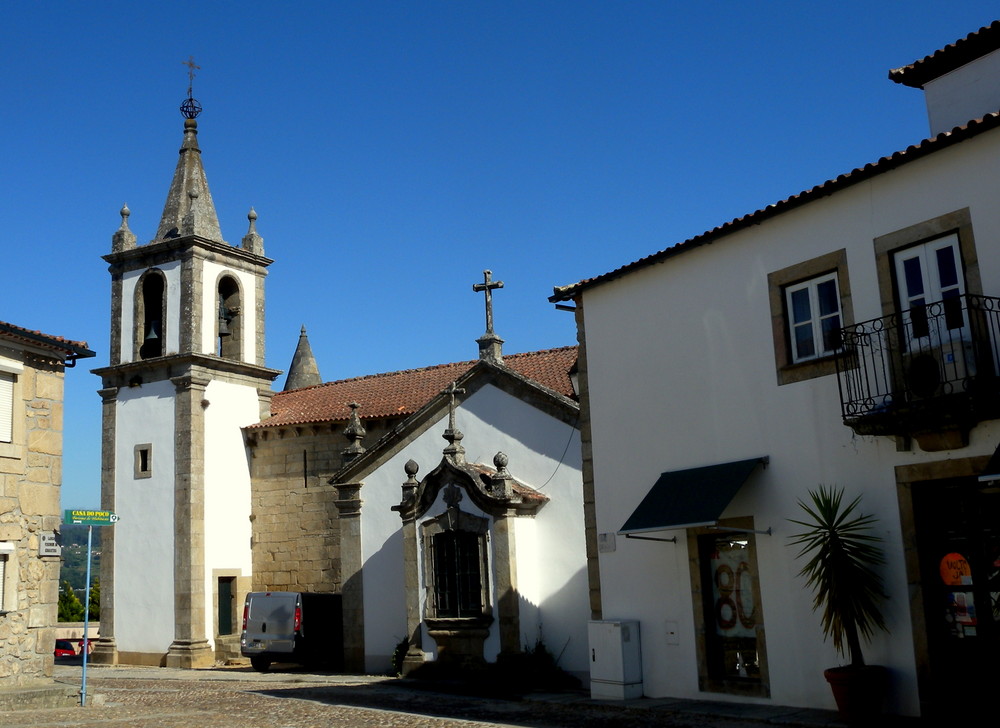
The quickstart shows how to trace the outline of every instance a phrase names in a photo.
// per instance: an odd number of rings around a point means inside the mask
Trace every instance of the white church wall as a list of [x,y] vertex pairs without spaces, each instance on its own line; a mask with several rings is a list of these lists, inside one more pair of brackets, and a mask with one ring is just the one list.
[[[123,294],[122,299],[122,317],[120,359],[123,362],[133,361],[133,340],[136,287],[141,276],[145,273],[146,269],[124,272],[122,279]],[[180,321],[180,274],[181,262],[171,261],[156,266],[155,269],[163,272],[166,280],[165,294],[167,307],[167,321]],[[179,349],[180,333],[177,326],[165,326],[165,354],[175,354]]]
[[242,306],[241,316],[242,332],[242,360],[256,364],[255,346],[256,338],[256,279],[252,274],[234,269],[206,260],[203,264],[202,310],[206,313],[201,338],[201,353],[210,354],[217,353],[217,343],[215,321],[219,307],[218,280],[223,273],[236,279],[239,283]]
[[[586,582],[579,438],[576,430],[489,384],[462,401],[456,412],[456,425],[463,433],[467,461],[491,465],[497,450],[507,453],[511,475],[552,498],[535,519],[549,531],[543,538],[533,534],[532,519],[517,519],[518,555],[518,583],[530,617],[522,627],[523,642],[533,647],[542,620],[542,636],[555,655],[569,641],[561,666],[576,671],[586,670],[586,621],[589,617]],[[393,649],[405,635],[405,603],[401,527],[401,518],[390,508],[400,502],[405,463],[411,458],[419,464],[418,481],[440,463],[446,443],[441,436],[447,426],[447,412],[439,420],[365,479],[362,489],[362,538],[365,623],[366,671],[375,672],[388,668]],[[492,661],[499,651],[498,625],[494,624],[485,646],[486,657]],[[425,633],[423,644],[429,659],[435,656],[436,645]],[[446,508],[439,499],[423,520],[440,515]],[[461,509],[482,516],[467,496],[461,502]],[[540,558],[533,544],[544,550],[545,558]],[[569,638],[579,625],[579,637]],[[559,609],[547,609],[549,604],[559,604]]]
[[[889,665],[897,682],[895,711],[917,713],[914,658],[894,466],[991,454],[1000,433],[997,423],[986,423],[973,430],[970,446],[956,453],[898,452],[890,438],[858,437],[842,424],[837,379],[833,375],[777,386],[767,274],[846,247],[855,322],[882,316],[872,239],[961,208],[970,207],[984,293],[1000,291],[1000,220],[993,196],[996,163],[1000,156],[1000,136],[984,135],[705,246],[585,292],[584,302],[599,534],[618,531],[661,472],[769,455],[769,468],[755,475],[722,516],[753,515],[755,529],[773,528],[773,535],[757,535],[756,542],[772,701],[780,704],[834,707],[820,670],[842,663],[822,634],[803,583],[796,575],[801,565],[786,540],[797,528],[786,520],[801,515],[795,502],[821,483],[845,487],[850,494],[864,493],[863,510],[877,515],[889,562],[883,572],[890,598],[884,607],[891,633],[878,635],[865,654],[869,662]],[[745,696],[699,692],[690,575],[685,530],[653,535],[678,537],[677,544],[615,539],[615,551],[599,554],[604,619],[637,618],[641,623],[645,695],[749,701]],[[678,644],[668,644],[667,622],[679,626]]]
[[512,476],[551,498],[533,519],[515,519],[518,551],[517,574],[522,603],[531,606],[522,611],[522,646],[534,647],[537,640],[541,640],[552,654],[560,659],[559,667],[584,676],[589,672],[586,630],[590,614],[585,555],[586,551],[583,518],[582,473],[579,431],[493,386],[488,386],[476,392],[462,407],[466,422],[478,422],[484,432],[483,439],[494,451],[476,450],[478,456],[472,457],[474,442],[469,435],[465,440],[468,460],[491,464],[497,449],[509,456],[508,469]]
[[257,388],[216,381],[209,382],[204,397],[209,403],[205,409],[205,558],[206,634],[213,645],[216,632],[216,611],[213,607],[213,596],[217,589],[213,569],[238,570],[240,576],[249,576],[252,569],[250,507],[250,475],[246,449],[240,428],[260,420]]
[[[168,381],[144,384],[140,387],[119,390],[116,412],[116,443],[115,502],[113,508],[120,519],[114,526],[116,542],[129,544],[129,548],[115,550],[115,618],[114,633],[120,652],[165,653],[174,638],[173,605],[174,601],[174,385]],[[151,472],[149,478],[136,478],[134,468],[134,446],[148,444],[151,448]],[[130,437],[132,432],[143,433],[140,441]]]

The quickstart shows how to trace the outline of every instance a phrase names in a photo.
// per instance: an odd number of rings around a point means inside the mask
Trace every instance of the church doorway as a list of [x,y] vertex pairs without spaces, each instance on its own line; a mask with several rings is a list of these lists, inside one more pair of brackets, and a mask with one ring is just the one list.
[[1000,682],[1000,571],[1000,485],[979,483],[975,477],[913,483],[913,503],[925,625],[928,674],[921,691],[922,702],[938,715],[965,712],[977,704],[985,706]]

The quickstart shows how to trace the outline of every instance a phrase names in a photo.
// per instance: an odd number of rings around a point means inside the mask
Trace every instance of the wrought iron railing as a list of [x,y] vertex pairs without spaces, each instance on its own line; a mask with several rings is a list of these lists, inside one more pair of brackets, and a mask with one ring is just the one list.
[[858,431],[870,434],[903,434],[915,416],[941,415],[943,402],[955,410],[944,414],[984,420],[983,405],[996,406],[1000,384],[998,372],[1000,336],[1000,298],[965,294],[842,328],[836,359],[844,422]]

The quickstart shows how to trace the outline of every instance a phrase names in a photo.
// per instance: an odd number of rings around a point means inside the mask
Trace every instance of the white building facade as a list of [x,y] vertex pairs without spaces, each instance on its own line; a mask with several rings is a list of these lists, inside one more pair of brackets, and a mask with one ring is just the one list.
[[[865,652],[866,662],[890,668],[889,711],[912,716],[983,701],[998,678],[1000,563],[1000,492],[989,481],[988,464],[1000,441],[1000,318],[1000,206],[996,203],[1000,158],[999,94],[986,94],[971,107],[981,118],[613,272],[556,290],[553,301],[575,302],[580,332],[585,481],[595,503],[588,515],[593,618],[640,621],[644,695],[834,708],[822,669],[843,663],[823,635],[789,537],[803,528],[789,522],[804,517],[798,503],[822,483],[862,497],[862,511],[874,514],[887,561],[884,567],[886,633],[877,633]],[[989,70],[1000,46],[1000,26],[995,24],[914,65],[893,72],[903,83],[944,85],[970,58]]]

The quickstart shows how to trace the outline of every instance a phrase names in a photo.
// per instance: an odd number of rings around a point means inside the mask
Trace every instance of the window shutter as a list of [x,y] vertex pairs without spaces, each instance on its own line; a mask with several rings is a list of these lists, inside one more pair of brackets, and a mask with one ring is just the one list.
[[13,405],[13,394],[14,374],[4,372],[0,372],[0,442],[12,442],[13,422],[12,423]]

